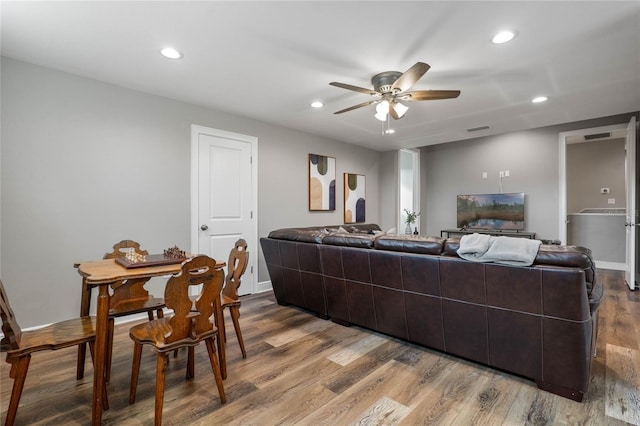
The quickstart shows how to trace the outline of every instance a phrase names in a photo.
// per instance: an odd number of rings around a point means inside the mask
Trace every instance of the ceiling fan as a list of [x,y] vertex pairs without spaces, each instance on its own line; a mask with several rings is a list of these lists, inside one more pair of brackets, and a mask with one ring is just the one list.
[[427,90],[407,91],[431,68],[427,63],[418,62],[405,72],[390,71],[382,72],[373,76],[371,80],[374,89],[369,89],[338,82],[330,82],[329,85],[370,95],[375,99],[335,112],[334,114],[339,114],[377,103],[375,117],[381,121],[387,120],[389,115],[396,120],[403,117],[409,108],[399,101],[409,102],[455,98],[460,95],[460,90]]

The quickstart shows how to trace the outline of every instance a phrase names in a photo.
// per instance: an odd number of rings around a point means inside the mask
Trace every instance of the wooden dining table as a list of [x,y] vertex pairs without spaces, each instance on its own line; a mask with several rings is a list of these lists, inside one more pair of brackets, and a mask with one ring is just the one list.
[[[106,353],[109,347],[107,343],[108,337],[108,330],[110,295],[109,289],[111,285],[123,280],[142,278],[148,278],[173,275],[181,271],[181,263],[165,265],[150,266],[127,268],[118,263],[115,259],[80,262],[75,264],[80,275],[86,280],[86,285],[98,288],[96,319],[96,339],[95,346],[92,411],[92,425],[100,425],[102,418],[102,402],[105,397],[103,391],[106,378]],[[223,378],[227,378],[225,343],[223,337],[219,335],[217,342],[221,373]],[[219,330],[223,327],[222,308],[218,297],[215,309],[215,324]],[[218,262],[215,268],[221,268],[225,266],[225,262]]]

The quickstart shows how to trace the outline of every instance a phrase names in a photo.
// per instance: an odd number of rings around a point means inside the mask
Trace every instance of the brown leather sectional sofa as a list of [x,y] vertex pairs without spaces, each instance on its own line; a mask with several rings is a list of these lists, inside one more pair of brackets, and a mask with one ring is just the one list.
[[338,226],[279,229],[260,241],[277,301],[282,305],[296,305],[343,325],[354,324],[534,380],[539,388],[580,402],[588,389],[591,363],[595,347],[597,309],[603,295],[602,285],[598,282],[590,250],[575,246],[541,245],[533,265],[525,267],[467,261],[456,256],[460,239],[382,234],[377,224],[344,226],[351,233],[337,233]]

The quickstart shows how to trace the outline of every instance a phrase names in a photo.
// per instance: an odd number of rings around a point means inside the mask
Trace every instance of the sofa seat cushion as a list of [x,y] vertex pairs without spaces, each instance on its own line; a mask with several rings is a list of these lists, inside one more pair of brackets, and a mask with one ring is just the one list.
[[382,235],[375,239],[375,249],[413,253],[439,255],[441,254],[443,249],[444,239],[436,237],[430,236],[400,235]]

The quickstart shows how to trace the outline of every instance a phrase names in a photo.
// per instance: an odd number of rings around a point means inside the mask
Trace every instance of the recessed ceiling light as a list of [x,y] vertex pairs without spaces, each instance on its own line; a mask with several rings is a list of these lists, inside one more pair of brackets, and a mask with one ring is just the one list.
[[167,48],[163,48],[160,52],[164,57],[171,59],[179,59],[183,57],[183,56],[182,52],[170,47],[165,47]]
[[316,108],[322,108],[324,106],[322,102],[318,101],[315,101],[311,103],[311,107]]
[[548,100],[548,97],[544,96],[539,96],[534,98],[533,98],[531,102],[534,103],[539,103],[544,102]]
[[515,33],[511,31],[503,31],[498,33],[493,37],[492,42],[495,44],[500,44],[505,43],[511,40],[515,37]]

